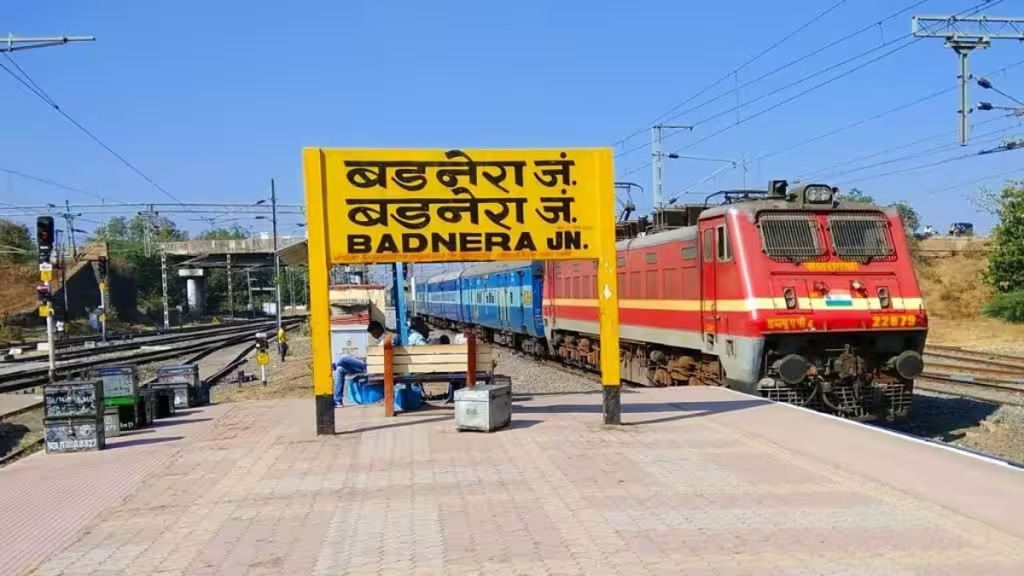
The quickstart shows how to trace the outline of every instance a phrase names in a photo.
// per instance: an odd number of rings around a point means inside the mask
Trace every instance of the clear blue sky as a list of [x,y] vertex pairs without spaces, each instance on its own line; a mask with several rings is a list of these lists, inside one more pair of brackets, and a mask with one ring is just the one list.
[[[300,151],[303,146],[483,147],[616,146],[619,152],[650,142],[648,130],[622,144],[617,143],[836,2],[832,0],[682,2],[678,0],[448,1],[195,1],[162,2],[10,0],[0,12],[1,27],[17,35],[92,34],[98,42],[21,52],[14,59],[67,111],[183,202],[248,202],[266,196],[272,176],[284,202],[302,203]],[[798,149],[751,163],[746,185],[763,187],[770,178],[794,178],[944,131],[945,136],[861,164],[951,145],[941,152],[832,178],[841,187],[857,186],[885,202],[903,198],[917,207],[928,223],[943,227],[955,220],[972,220],[987,229],[992,219],[974,212],[964,197],[972,180],[1024,167],[1024,151],[1008,152],[880,178],[869,177],[962,154],[956,143],[958,95],[953,90],[928,101]],[[755,159],[956,84],[956,56],[937,39],[925,39],[863,69],[684,151],[688,155]],[[0,70],[0,167],[42,177],[119,201],[170,201]],[[740,84],[913,4],[912,0],[849,0],[826,17],[737,74]],[[964,10],[981,0],[932,0],[840,45],[738,92],[741,103],[910,32],[910,14],[947,14]],[[90,202],[96,199],[0,172],[0,201],[9,203]],[[971,57],[973,71],[984,74],[1024,60],[1024,51],[1017,42],[1001,41]],[[721,166],[710,162],[671,160],[666,169],[666,195],[681,191]],[[641,207],[651,206],[650,168],[626,175],[649,161],[650,150],[644,147],[617,160],[617,174],[645,186],[645,196],[634,198]],[[741,119],[895,47],[898,43],[741,110]],[[685,146],[737,121],[733,111],[668,141],[670,151]],[[732,94],[672,122],[695,123],[737,105]],[[1004,91],[1024,100],[1023,65],[991,80]],[[702,195],[719,188],[743,186],[744,173],[734,169],[696,189]],[[1018,136],[1017,122],[1006,118],[974,129],[976,134],[1006,129],[1006,136]],[[1024,16],[1019,2],[1004,2],[987,14]],[[972,99],[1013,105],[1001,96],[972,87]],[[736,86],[731,79],[693,103]],[[975,112],[972,122],[995,119],[995,112]],[[251,221],[256,230],[267,228],[264,221]],[[199,222],[184,222],[194,232]]]

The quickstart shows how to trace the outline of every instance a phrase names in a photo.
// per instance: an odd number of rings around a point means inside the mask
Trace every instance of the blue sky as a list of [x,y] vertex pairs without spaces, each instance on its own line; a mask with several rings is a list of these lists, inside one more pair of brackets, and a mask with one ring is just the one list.
[[[640,148],[617,159],[617,174],[644,186],[646,194],[633,196],[642,209],[651,205],[649,125],[662,114],[835,3],[831,0],[682,2],[678,0],[502,1],[266,1],[168,2],[8,0],[0,13],[5,30],[17,35],[92,34],[98,42],[21,52],[14,58],[59,105],[180,200],[187,202],[250,202],[265,196],[274,177],[282,202],[302,203],[300,151],[303,146],[376,147],[501,147],[616,146],[618,152]],[[957,57],[938,39],[924,39],[827,86],[808,91],[810,87],[900,45],[896,43],[848,65],[740,109],[741,119],[803,91],[804,96],[736,126],[737,93],[727,91],[915,3],[911,0],[851,0],[696,101],[727,92],[723,98],[671,122],[697,124],[695,131],[668,139],[667,150],[683,148],[727,127],[721,134],[686,149],[683,154],[751,160],[748,172],[729,170],[697,189],[693,199],[720,188],[764,185],[771,178],[796,179],[844,162],[835,172],[950,145],[929,155],[836,176],[831,183],[859,187],[883,201],[908,200],[933,224],[942,228],[955,220],[972,220],[987,229],[992,218],[975,213],[965,198],[975,180],[1024,166],[1024,150],[999,154],[876,178],[870,177],[971,152],[956,146],[958,99],[955,91],[802,147],[755,162],[759,157],[956,85]],[[172,201],[102,149],[0,70],[0,167],[56,181],[115,201]],[[850,40],[739,91],[740,104],[910,32],[910,15],[956,13],[981,0],[931,0]],[[0,172],[0,201],[8,203],[95,202],[94,198]],[[666,196],[675,195],[723,165],[712,162],[671,159],[666,168]],[[970,57],[974,73],[988,73],[1024,60],[1021,44],[1002,40]],[[998,136],[1019,137],[1018,122],[977,111],[971,122],[997,119],[974,129],[977,141],[996,146]],[[990,79],[1004,91],[1024,100],[1024,64]],[[855,164],[848,161],[946,131],[942,137]],[[1019,2],[1004,2],[985,13],[1002,16],[1024,15]],[[1012,106],[1005,98],[972,86],[972,99]],[[267,228],[264,221],[248,221],[257,231]],[[283,228],[295,232],[295,216]],[[200,222],[182,222],[196,232]]]

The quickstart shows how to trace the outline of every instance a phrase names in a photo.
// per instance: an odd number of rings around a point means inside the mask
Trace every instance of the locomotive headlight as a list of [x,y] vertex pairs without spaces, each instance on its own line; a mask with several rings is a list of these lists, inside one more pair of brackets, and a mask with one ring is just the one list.
[[831,187],[823,185],[810,185],[805,188],[805,200],[809,203],[827,203],[832,201],[832,195],[833,195]]
[[791,309],[795,308],[797,304],[797,300],[793,288],[785,288],[783,294],[787,308]]
[[890,295],[888,289],[884,287],[880,287],[878,290],[878,296],[881,309],[882,308],[888,308],[891,306],[891,302]]

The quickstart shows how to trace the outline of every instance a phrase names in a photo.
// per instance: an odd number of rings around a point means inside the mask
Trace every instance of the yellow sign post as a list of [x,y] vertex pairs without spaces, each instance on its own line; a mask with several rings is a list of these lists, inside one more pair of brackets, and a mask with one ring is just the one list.
[[611,149],[585,149],[379,150],[306,148],[303,159],[306,192],[314,387],[318,435],[335,433],[331,374],[328,275],[331,264],[360,263],[597,259],[602,351],[601,358],[605,424],[618,424],[621,420],[613,165]]

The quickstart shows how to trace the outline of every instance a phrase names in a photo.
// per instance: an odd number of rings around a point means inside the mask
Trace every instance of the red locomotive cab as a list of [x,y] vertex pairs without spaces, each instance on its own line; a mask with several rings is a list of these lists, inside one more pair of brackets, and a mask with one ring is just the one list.
[[753,212],[762,252],[750,268],[763,267],[758,306],[762,312],[756,321],[765,343],[764,377],[757,385],[763,395],[775,399],[798,398],[809,405],[853,417],[898,417],[909,412],[913,381],[923,370],[921,355],[928,326],[909,249],[897,210],[866,204],[841,202],[829,186],[807,185],[786,196],[786,201],[761,205]]
[[898,218],[875,209],[870,211],[835,211],[822,213],[807,211],[765,212],[758,215],[757,221],[767,261],[771,306],[778,314],[764,318],[766,331],[791,330],[866,330],[882,328],[920,328],[926,326],[927,320]]

